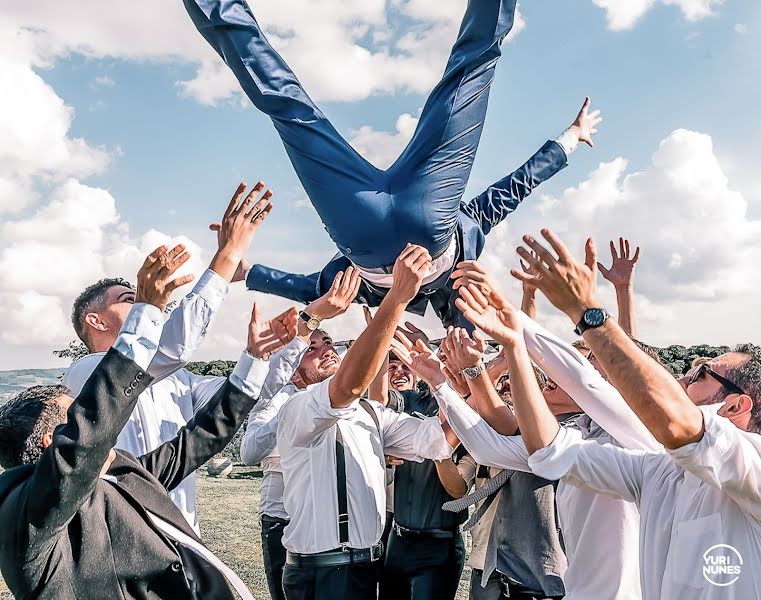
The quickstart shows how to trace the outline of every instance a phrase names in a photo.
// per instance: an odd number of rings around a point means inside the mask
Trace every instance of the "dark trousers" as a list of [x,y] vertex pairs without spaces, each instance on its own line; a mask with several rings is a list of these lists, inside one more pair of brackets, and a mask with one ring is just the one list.
[[452,540],[428,538],[406,539],[401,538],[392,530],[389,540],[380,586],[380,600],[453,600],[456,595],[465,559],[464,544],[459,533]]
[[491,574],[487,581],[486,586],[482,587],[481,583],[483,570],[477,569],[472,569],[471,574],[470,583],[469,600],[500,600],[504,598],[502,588],[500,575],[495,571]]
[[282,580],[286,557],[286,551],[282,544],[283,529],[290,522],[284,519],[262,515],[261,522],[262,553],[268,588],[272,600],[285,600],[283,589]]
[[283,583],[286,600],[377,600],[377,586],[380,573],[381,561],[375,561],[328,567],[297,567],[286,564],[284,571]]

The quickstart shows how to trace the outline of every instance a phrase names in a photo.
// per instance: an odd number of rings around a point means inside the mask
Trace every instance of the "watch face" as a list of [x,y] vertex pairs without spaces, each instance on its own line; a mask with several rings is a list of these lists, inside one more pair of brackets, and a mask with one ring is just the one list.
[[585,311],[584,316],[584,321],[588,326],[593,327],[598,327],[604,323],[606,316],[605,312],[602,309],[596,308]]
[[315,318],[310,318],[307,324],[308,329],[315,331],[319,328],[320,324],[320,321]]

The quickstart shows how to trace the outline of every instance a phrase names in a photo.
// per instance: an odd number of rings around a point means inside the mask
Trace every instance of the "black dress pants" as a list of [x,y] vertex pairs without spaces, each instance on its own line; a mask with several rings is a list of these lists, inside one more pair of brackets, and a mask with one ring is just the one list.
[[464,545],[459,531],[453,539],[424,538],[408,539],[401,538],[392,530],[389,540],[380,586],[380,600],[453,600],[456,595],[465,559]]
[[286,559],[286,551],[282,543],[283,529],[290,522],[284,519],[263,515],[261,521],[261,531],[263,562],[269,591],[272,600],[285,600],[283,589],[282,578]]
[[283,577],[283,584],[286,600],[377,600],[377,587],[380,574],[381,560],[373,562],[366,562],[327,567],[295,566],[286,564]]

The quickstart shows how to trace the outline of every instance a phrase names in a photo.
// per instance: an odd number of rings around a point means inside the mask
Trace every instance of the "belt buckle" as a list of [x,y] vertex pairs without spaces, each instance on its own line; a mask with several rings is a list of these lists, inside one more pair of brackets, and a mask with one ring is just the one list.
[[370,547],[370,562],[376,562],[383,557],[383,546],[382,542]]

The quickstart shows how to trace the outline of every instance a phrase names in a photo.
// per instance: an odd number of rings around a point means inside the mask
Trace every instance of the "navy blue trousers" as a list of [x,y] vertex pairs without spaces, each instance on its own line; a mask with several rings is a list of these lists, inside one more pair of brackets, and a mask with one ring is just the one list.
[[425,246],[434,257],[446,249],[457,226],[460,205],[481,136],[496,63],[501,54],[501,42],[513,27],[516,0],[469,0],[464,19],[443,76],[425,104],[415,134],[397,161],[385,172],[371,165],[346,142],[312,101],[284,60],[271,46],[244,0],[183,0],[196,27],[230,67],[253,104],[272,119],[297,174],[327,230],[341,252],[359,266],[373,268],[391,265],[408,241]]

